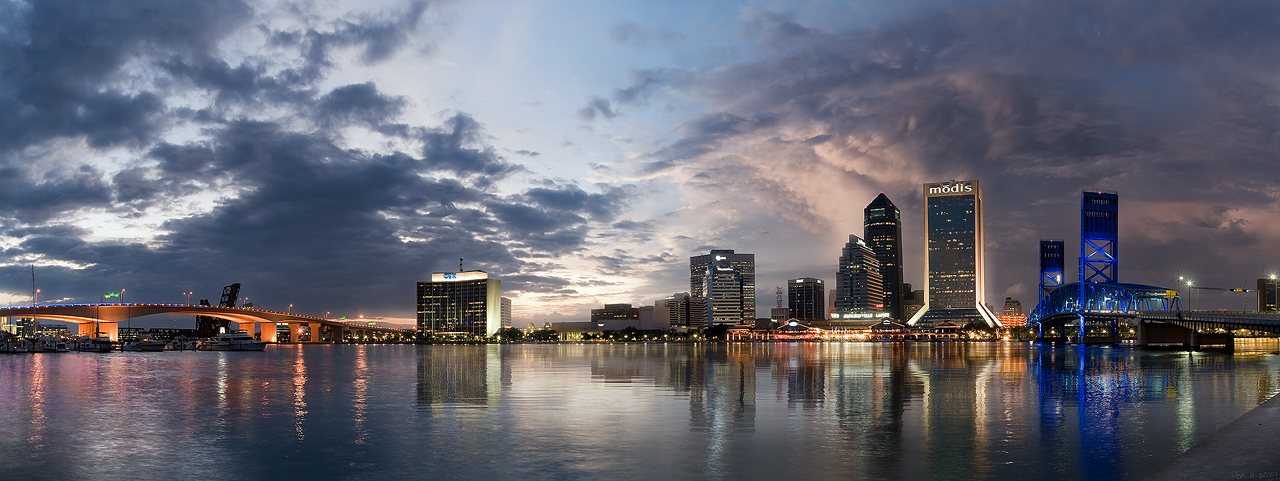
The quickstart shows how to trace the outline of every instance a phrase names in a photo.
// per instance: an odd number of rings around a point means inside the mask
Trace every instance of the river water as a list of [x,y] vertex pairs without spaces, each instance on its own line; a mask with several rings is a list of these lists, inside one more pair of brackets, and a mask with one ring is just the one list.
[[269,346],[265,352],[77,353],[0,356],[0,467],[3,479],[775,479],[1132,479],[1141,477],[1280,391],[1280,357],[1274,340],[1240,344],[1236,353],[1153,351],[1115,347],[1039,346],[1023,343],[917,343],[414,345]]

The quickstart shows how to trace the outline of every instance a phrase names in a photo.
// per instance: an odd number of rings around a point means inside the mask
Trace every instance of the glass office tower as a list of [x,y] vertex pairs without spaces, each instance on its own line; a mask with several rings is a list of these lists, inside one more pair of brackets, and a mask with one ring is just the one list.
[[925,304],[907,324],[917,327],[930,327],[948,321],[961,326],[971,323],[985,323],[990,326],[999,326],[998,321],[985,302],[982,198],[978,180],[924,184],[925,280]]
[[884,193],[880,193],[864,210],[864,238],[867,245],[873,250],[880,265],[880,275],[882,283],[883,308],[896,320],[903,320],[903,291],[902,293],[903,273],[901,246],[902,233],[900,211]]
[[431,334],[438,336],[493,336],[502,326],[501,280],[489,278],[487,272],[477,271],[434,273],[430,282],[417,282],[417,331],[420,336]]

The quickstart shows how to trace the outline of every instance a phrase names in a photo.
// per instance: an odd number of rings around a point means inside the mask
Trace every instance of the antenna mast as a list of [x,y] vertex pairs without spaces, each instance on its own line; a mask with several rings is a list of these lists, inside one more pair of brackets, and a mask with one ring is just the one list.
[[464,257],[460,257],[459,264],[459,272],[464,272],[463,265]]

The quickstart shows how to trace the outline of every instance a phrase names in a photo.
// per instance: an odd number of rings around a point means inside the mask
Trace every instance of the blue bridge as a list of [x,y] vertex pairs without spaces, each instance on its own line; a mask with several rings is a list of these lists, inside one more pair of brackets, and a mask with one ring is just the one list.
[[1136,323],[1139,345],[1166,344],[1179,344],[1191,347],[1210,345],[1234,346],[1231,331],[1244,329],[1280,334],[1280,313],[1268,313],[1229,311],[1198,311],[1184,310],[1178,291],[1158,286],[1118,283],[1074,283],[1063,285],[1043,298],[1028,317],[1028,326],[1036,329],[1041,339],[1067,339],[1066,326],[1078,328],[1070,341],[1082,343],[1105,343],[1120,342],[1120,325]]

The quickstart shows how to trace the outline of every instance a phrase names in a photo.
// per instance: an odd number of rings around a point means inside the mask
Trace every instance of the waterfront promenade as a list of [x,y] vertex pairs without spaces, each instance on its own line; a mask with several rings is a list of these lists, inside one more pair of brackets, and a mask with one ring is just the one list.
[[1280,444],[1276,444],[1276,434],[1280,432],[1280,395],[1277,395],[1245,414],[1144,478],[1151,481],[1183,481],[1215,479],[1225,480],[1236,479],[1280,479]]

